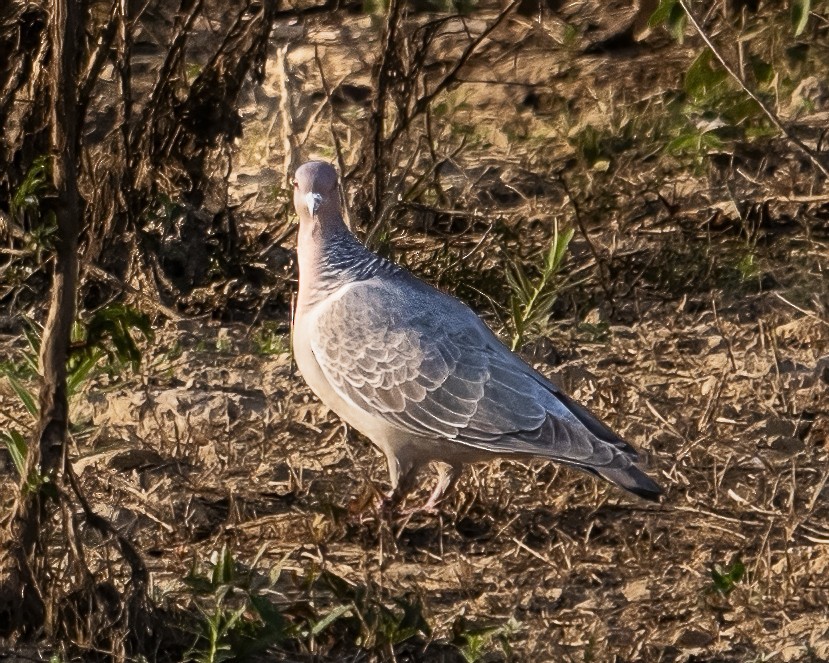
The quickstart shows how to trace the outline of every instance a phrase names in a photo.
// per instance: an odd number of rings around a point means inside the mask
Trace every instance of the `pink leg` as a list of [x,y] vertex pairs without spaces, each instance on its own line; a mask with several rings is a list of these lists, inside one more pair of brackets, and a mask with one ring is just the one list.
[[406,458],[391,456],[387,456],[388,465],[392,489],[383,495],[378,505],[381,510],[395,511],[412,489],[422,465]]
[[452,489],[455,485],[461,474],[461,466],[447,465],[441,463],[438,466],[438,479],[434,489],[428,500],[423,506],[407,509],[402,513],[409,515],[420,512],[423,512],[435,515],[439,513],[437,506]]
[[433,491],[424,507],[426,510],[434,510],[437,505],[445,496],[451,492],[460,477],[462,466],[452,465],[446,465],[440,464],[438,471],[438,480]]

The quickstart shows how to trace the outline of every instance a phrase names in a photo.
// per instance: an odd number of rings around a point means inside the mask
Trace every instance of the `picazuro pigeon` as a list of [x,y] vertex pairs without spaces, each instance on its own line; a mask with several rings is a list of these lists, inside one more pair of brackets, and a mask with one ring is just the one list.
[[482,320],[461,301],[426,284],[401,267],[367,250],[351,233],[342,219],[337,172],[327,162],[311,161],[297,169],[293,183],[295,208],[299,216],[298,249],[299,287],[293,337],[294,361],[313,392],[343,420],[369,438],[387,457],[392,490],[388,498],[397,504],[412,488],[420,469],[431,462],[441,462],[439,480],[425,508],[432,509],[457,479],[463,464],[500,457],[524,459],[535,457],[559,462],[596,475],[641,497],[656,501],[662,489],[637,466],[637,451],[499,341]]

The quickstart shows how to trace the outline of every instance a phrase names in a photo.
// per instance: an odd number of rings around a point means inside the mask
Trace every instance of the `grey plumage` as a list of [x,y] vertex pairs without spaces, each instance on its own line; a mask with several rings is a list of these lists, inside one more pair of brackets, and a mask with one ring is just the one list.
[[411,488],[418,470],[431,461],[441,461],[451,466],[448,474],[444,472],[428,505],[432,506],[455,480],[463,463],[500,456],[540,457],[564,463],[602,477],[644,498],[655,499],[662,493],[658,485],[636,466],[637,452],[589,412],[509,350],[466,305],[420,281],[400,267],[368,251],[349,233],[340,215],[336,173],[327,163],[311,162],[297,169],[294,200],[300,217],[299,255],[300,289],[294,336],[296,363],[316,394],[350,424],[363,432],[386,453],[394,490],[401,496]]

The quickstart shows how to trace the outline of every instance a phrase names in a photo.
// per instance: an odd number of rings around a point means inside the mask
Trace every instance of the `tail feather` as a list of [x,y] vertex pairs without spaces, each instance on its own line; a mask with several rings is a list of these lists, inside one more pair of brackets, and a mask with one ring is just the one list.
[[624,468],[588,468],[591,472],[620,487],[642,498],[656,502],[663,493],[662,488],[652,479],[634,464]]

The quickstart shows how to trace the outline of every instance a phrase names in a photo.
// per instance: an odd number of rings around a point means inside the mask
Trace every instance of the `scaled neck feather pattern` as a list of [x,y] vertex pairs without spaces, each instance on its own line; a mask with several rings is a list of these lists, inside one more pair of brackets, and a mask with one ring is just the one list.
[[[299,299],[302,306],[311,307],[345,284],[367,280],[379,275],[387,277],[403,273],[403,268],[367,250],[342,223],[336,227],[323,231],[318,227],[301,232],[299,237],[300,287]],[[322,238],[304,237],[303,234],[322,233]],[[312,282],[314,287],[310,288]]]

